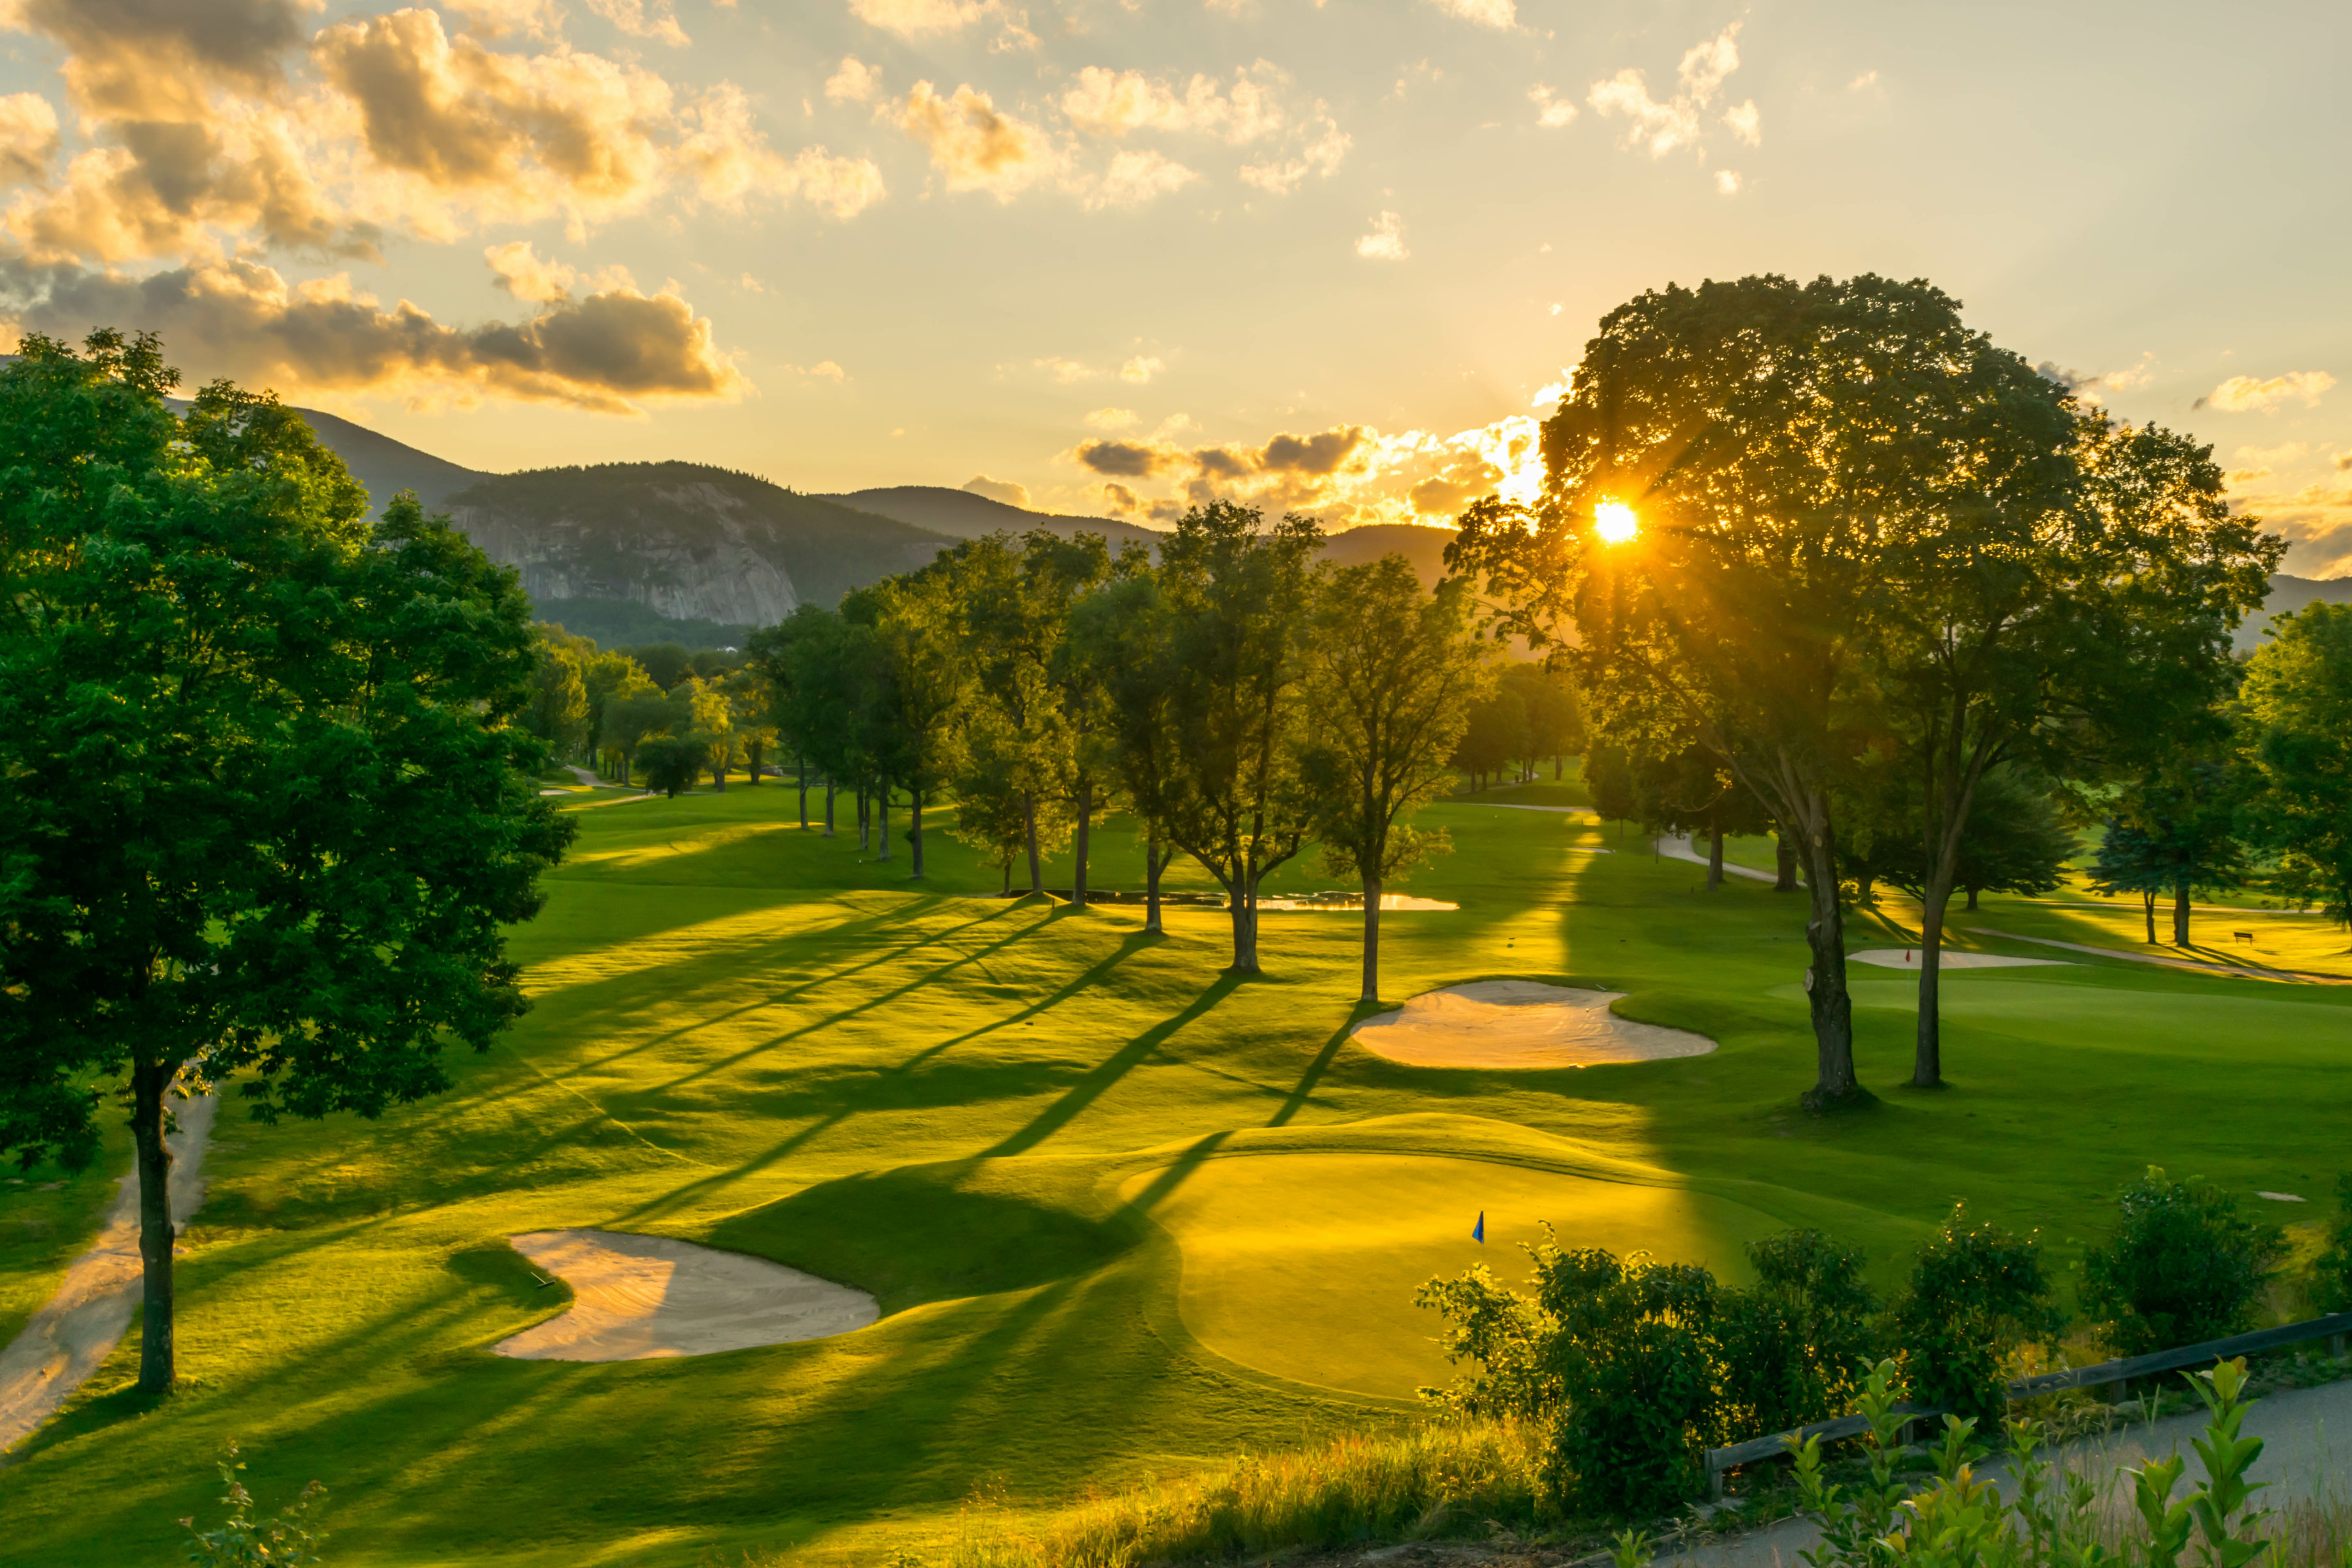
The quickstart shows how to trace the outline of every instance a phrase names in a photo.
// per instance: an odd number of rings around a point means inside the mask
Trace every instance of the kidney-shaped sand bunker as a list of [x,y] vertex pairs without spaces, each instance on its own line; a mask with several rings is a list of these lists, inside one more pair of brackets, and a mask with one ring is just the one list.
[[1526,981],[1486,981],[1449,987],[1410,999],[1401,1010],[1363,1020],[1352,1031],[1359,1045],[1388,1059],[1412,1066],[1481,1068],[1551,1068],[1697,1056],[1714,1051],[1717,1042],[1696,1033],[1620,1019],[1610,1009],[1621,993],[1563,987]]
[[498,1343],[495,1352],[514,1358],[591,1362],[685,1356],[829,1337],[872,1324],[880,1314],[873,1296],[769,1261],[667,1237],[581,1229],[526,1233],[509,1238],[519,1252],[574,1289],[575,1300],[568,1311]]

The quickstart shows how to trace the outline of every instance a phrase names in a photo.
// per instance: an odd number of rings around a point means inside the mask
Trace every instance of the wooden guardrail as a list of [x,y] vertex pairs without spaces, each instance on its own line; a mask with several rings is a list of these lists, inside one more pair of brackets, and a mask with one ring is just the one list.
[[[2331,1339],[2338,1354],[2347,1335],[2352,1335],[2352,1311],[2188,1346],[2016,1380],[2008,1386],[2007,1398],[2012,1402],[2076,1388],[2113,1385],[2117,1391],[2135,1379],[2322,1339]],[[1711,1487],[1719,1491],[1724,1471],[1788,1453],[1791,1446],[1817,1436],[1826,1441],[1860,1436],[1868,1427],[1865,1418],[1853,1415],[1706,1451],[1706,1461]],[[1904,1405],[1896,1410],[1912,1420],[1937,1417],[1945,1413],[1931,1407]]]

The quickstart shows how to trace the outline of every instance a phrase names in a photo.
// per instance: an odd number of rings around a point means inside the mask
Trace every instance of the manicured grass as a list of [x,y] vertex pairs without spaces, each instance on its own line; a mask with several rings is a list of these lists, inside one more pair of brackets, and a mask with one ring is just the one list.
[[[1813,1071],[1802,996],[1802,901],[1751,881],[1696,892],[1690,866],[1617,848],[1588,818],[1456,801],[1430,810],[1456,849],[1410,884],[1461,910],[1383,917],[1388,996],[1489,976],[1611,985],[1628,1016],[1709,1034],[1722,1048],[1700,1058],[1523,1074],[1407,1068],[1352,1047],[1358,919],[1319,912],[1265,916],[1265,980],[1226,977],[1224,915],[1177,910],[1167,939],[1142,937],[1139,910],[989,899],[997,877],[930,822],[929,884],[793,824],[791,791],[737,783],[725,793],[590,808],[542,918],[516,934],[538,1005],[493,1052],[458,1061],[455,1093],[372,1122],[220,1127],[211,1197],[182,1264],[182,1391],[152,1409],[128,1393],[134,1343],[0,1478],[11,1564],[173,1562],[174,1519],[214,1510],[209,1454],[236,1435],[265,1505],[325,1479],[339,1564],[694,1563],[705,1551],[799,1550],[807,1562],[868,1563],[950,1537],[976,1490],[1021,1508],[1401,1417],[1396,1394],[1435,1372],[1399,1291],[1478,1255],[1468,1224],[1490,1210],[1487,1261],[1514,1275],[1512,1242],[1549,1217],[1562,1236],[1738,1266],[1738,1244],[1763,1228],[1817,1224],[1869,1249],[1882,1286],[1954,1197],[2051,1241],[2060,1272],[2105,1226],[2111,1194],[2146,1165],[2325,1199],[2352,1096],[2352,993],[2105,963],[1948,975],[1947,1092],[1910,1093],[1910,992],[1901,976],[1857,970],[1862,1076],[1884,1098],[1865,1110],[1817,1120],[1795,1107]],[[754,1252],[875,1291],[887,1314],[874,1328],[828,1342],[614,1366],[505,1361],[487,1348],[557,1308],[502,1239],[524,1229],[582,1225],[662,1232]],[[1988,900],[1983,924],[2096,942],[2095,914]],[[1097,835],[1099,885],[1140,882],[1131,834]],[[1281,869],[1271,890],[1334,886],[1308,856]],[[1864,917],[1854,946],[1889,940]]]

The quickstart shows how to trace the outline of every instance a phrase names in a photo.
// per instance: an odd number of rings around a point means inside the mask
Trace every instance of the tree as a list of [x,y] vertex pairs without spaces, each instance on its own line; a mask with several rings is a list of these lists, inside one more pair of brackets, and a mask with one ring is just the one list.
[[720,677],[716,683],[727,705],[730,729],[742,754],[749,784],[758,785],[765,751],[778,737],[773,720],[774,697],[762,669],[748,665]]
[[521,722],[559,757],[574,754],[587,742],[590,711],[585,679],[583,644],[588,655],[593,653],[593,643],[565,634],[561,626],[541,624],[535,627],[538,660],[531,676],[529,700]]
[[2102,893],[2137,892],[2143,896],[2149,943],[2157,942],[2154,909],[2158,894],[2173,894],[2173,944],[2190,946],[2191,896],[2196,889],[2221,890],[2242,885],[2247,876],[2245,847],[2237,835],[2241,781],[2219,760],[2203,758],[2180,762],[2144,778],[2124,792],[2093,865],[2092,888]]
[[667,735],[648,737],[638,745],[636,759],[646,789],[674,798],[692,786],[709,759],[709,742],[704,737]]
[[1265,875],[1297,854],[1307,831],[1307,806],[1297,773],[1304,607],[1309,604],[1309,563],[1322,535],[1312,521],[1294,516],[1268,528],[1257,510],[1222,500],[1189,510],[1161,545],[1152,640],[1132,679],[1150,689],[1134,694],[1137,710],[1166,732],[1152,738],[1154,766],[1129,775],[1153,793],[1140,801],[1142,815],[1204,868],[1228,893],[1235,972],[1257,973],[1257,889]]
[[[617,651],[594,652],[593,647],[583,663],[583,676],[588,707],[587,742],[593,763],[609,752],[621,752],[606,722],[616,700],[637,695],[658,695],[657,689],[636,661]],[[642,731],[630,736],[628,746],[633,749]]]
[[718,680],[689,675],[669,689],[667,696],[669,717],[667,732],[674,739],[693,742],[699,749],[698,765],[710,771],[714,789],[724,791],[727,771],[733,754],[732,709],[727,694]]
[[[2014,764],[2003,764],[1986,773],[1979,783],[1958,847],[1952,880],[1966,895],[1966,910],[1975,912],[1980,893],[1990,890],[2036,897],[2057,889],[2063,883],[2063,868],[2076,851],[2075,837],[2053,798],[2047,781],[2030,776]],[[1916,896],[1929,876],[1925,838],[1914,815],[1880,837],[1873,856],[1875,873]]]
[[1538,762],[1548,758],[1554,763],[1555,780],[1562,776],[1564,756],[1580,751],[1585,743],[1585,728],[1580,706],[1567,675],[1545,663],[1521,662],[1505,666],[1501,677],[1502,687],[1518,696],[1526,721],[1518,750],[1508,760],[1521,763],[1523,777],[1533,778]]
[[814,759],[826,771],[825,836],[833,836],[834,756],[837,733],[844,726],[844,697],[837,685],[838,647],[845,627],[836,612],[803,603],[782,623],[755,630],[750,637],[749,666],[765,676],[772,697],[771,716],[782,745],[790,747],[795,758],[801,826],[808,827],[807,765]]
[[681,645],[673,642],[627,647],[617,650],[640,666],[657,687],[667,691],[692,673],[692,655]]
[[219,381],[175,419],[163,399],[176,381],[154,338],[97,332],[80,353],[36,333],[0,375],[0,1143],[20,1158],[91,1159],[100,1098],[127,1104],[137,1152],[143,1285],[140,1386],[160,1392],[174,1381],[173,1243],[164,1132],[170,1095],[237,1083],[256,1119],[380,1113],[448,1088],[445,1045],[487,1046],[526,1006],[503,931],[539,910],[538,875],[556,861],[575,826],[535,793],[545,749],[521,724],[536,657],[528,601],[517,578],[403,493],[370,528],[365,493],[291,408]]
[[1180,739],[1174,724],[1174,686],[1160,678],[1157,659],[1164,616],[1159,578],[1141,545],[1123,548],[1118,571],[1108,584],[1076,600],[1071,608],[1068,638],[1073,656],[1085,663],[1097,689],[1099,721],[1088,725],[1082,742],[1096,770],[1117,782],[1130,802],[1143,831],[1146,881],[1146,934],[1162,933],[1161,876],[1179,850],[1155,811],[1180,790]]
[[1359,877],[1364,900],[1361,1001],[1378,1001],[1379,920],[1383,889],[1430,856],[1449,847],[1443,832],[1422,832],[1404,820],[1451,785],[1451,761],[1473,703],[1493,679],[1489,648],[1474,638],[1469,584],[1453,578],[1426,594],[1406,558],[1391,553],[1377,561],[1319,573],[1306,649],[1305,690],[1310,729],[1301,766],[1315,831],[1331,875]]
[[648,679],[643,684],[615,692],[607,699],[601,722],[604,743],[619,757],[622,782],[629,782],[633,765],[646,737],[664,732],[672,722],[671,700]]
[[1469,703],[1452,763],[1470,775],[1474,794],[1483,789],[1515,758],[1528,753],[1529,729],[1525,701],[1520,692],[1507,689],[1492,689]]
[[873,675],[868,689],[885,818],[881,858],[888,858],[887,816],[888,791],[893,782],[909,790],[911,877],[924,876],[922,831],[924,801],[947,777],[953,760],[953,723],[971,683],[958,627],[957,575],[948,572],[927,572],[886,581],[871,591]]
[[2352,927],[2352,606],[2319,603],[2273,620],[2270,638],[2252,658],[2239,700],[2241,749],[2254,786],[2248,818],[2258,839],[2280,858],[2273,886],[2293,899],[2321,903],[2327,919]]

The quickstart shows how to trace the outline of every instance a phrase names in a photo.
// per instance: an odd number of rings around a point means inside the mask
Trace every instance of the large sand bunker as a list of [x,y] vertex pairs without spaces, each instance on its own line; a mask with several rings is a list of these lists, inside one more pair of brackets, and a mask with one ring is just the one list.
[[569,1228],[511,1237],[516,1250],[574,1288],[575,1300],[567,1312],[498,1343],[496,1353],[523,1359],[596,1362],[685,1356],[828,1337],[872,1324],[879,1315],[874,1297],[766,1260],[665,1237]]
[[1697,1056],[1716,1050],[1716,1042],[1698,1034],[1620,1019],[1610,1009],[1621,993],[1562,987],[1524,981],[1487,981],[1454,986],[1412,998],[1402,1010],[1362,1021],[1352,1031],[1358,1042],[1378,1056],[1412,1066],[1486,1068],[1548,1068]]

